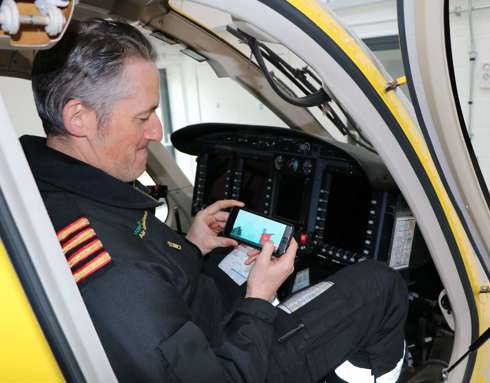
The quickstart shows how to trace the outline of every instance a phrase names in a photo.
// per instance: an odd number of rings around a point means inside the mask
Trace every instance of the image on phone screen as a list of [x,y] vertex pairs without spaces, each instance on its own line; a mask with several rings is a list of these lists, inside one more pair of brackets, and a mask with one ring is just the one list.
[[272,241],[276,250],[279,245],[286,229],[287,225],[254,214],[244,210],[240,210],[237,215],[233,226],[230,233],[230,237],[253,244],[258,247],[261,247],[267,241]]

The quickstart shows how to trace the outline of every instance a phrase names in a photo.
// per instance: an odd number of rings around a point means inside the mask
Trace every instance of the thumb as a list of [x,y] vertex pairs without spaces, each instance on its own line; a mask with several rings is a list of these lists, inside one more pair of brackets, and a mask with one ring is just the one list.
[[267,264],[271,261],[271,257],[274,250],[274,247],[272,242],[271,241],[267,241],[263,246],[262,250],[261,251],[257,256],[256,258],[256,262],[260,264]]

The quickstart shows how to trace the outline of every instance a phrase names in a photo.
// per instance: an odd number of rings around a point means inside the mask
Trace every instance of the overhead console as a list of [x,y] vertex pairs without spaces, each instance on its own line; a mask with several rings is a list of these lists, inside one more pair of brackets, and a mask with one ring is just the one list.
[[289,129],[270,127],[212,123],[189,126],[174,133],[171,138],[174,145],[180,151],[197,156],[197,166],[192,206],[193,214],[218,200],[228,198],[241,200],[251,210],[292,223],[296,229],[295,237],[300,245],[299,254],[312,254],[338,264],[351,264],[370,258],[388,262],[396,267],[408,265],[415,225],[415,221],[408,211],[388,171],[377,156],[363,149],[313,136]]

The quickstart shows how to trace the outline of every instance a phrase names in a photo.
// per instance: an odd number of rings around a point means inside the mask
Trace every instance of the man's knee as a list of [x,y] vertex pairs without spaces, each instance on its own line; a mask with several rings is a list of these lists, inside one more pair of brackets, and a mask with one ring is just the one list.
[[379,294],[384,298],[384,302],[388,309],[385,313],[394,315],[401,320],[403,321],[408,311],[408,291],[407,284],[398,271],[378,262],[368,262],[369,273],[376,282]]
[[384,264],[374,261],[367,261],[345,268],[339,276],[341,279],[347,278],[346,282],[351,284],[351,288],[357,290],[362,297],[364,302],[374,304],[378,307],[377,312],[381,312],[390,317],[392,322],[399,321],[404,322],[406,316],[408,311],[408,292],[407,285],[400,273]]
[[388,297],[389,303],[395,304],[396,306],[406,314],[406,312],[408,309],[408,290],[407,285],[405,281],[402,277],[399,272],[385,265],[380,265],[377,270],[376,277],[379,281],[380,288],[384,290]]
[[376,261],[369,260],[347,267],[338,274],[345,274],[349,279],[355,283],[372,287],[373,288],[378,288],[378,290],[383,291],[387,289],[394,289],[398,293],[407,296],[407,287],[405,282],[401,276],[397,271],[382,263]]

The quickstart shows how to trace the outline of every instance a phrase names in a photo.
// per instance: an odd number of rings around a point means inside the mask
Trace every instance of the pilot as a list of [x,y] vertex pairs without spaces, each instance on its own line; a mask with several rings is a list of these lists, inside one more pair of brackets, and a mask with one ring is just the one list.
[[143,192],[135,181],[146,168],[148,143],[162,140],[162,127],[155,112],[159,102],[159,77],[151,45],[137,29],[127,24],[113,21],[92,20],[72,24],[59,43],[49,50],[38,52],[33,63],[32,84],[36,104],[47,138],[24,136],[21,141],[64,254],[117,378],[122,382],[317,382],[335,369],[342,380],[357,382],[395,382],[400,372],[404,351],[404,324],[407,311],[407,293],[405,284],[395,271],[375,262],[366,262],[346,268],[309,290],[307,295],[295,295],[277,307],[271,304],[278,288],[293,271],[297,246],[294,240],[282,258],[272,257],[273,245],[268,241],[262,251],[249,255],[253,263],[244,294],[237,296],[233,304],[226,304],[222,294],[225,288],[202,272],[203,260],[213,249],[238,245],[234,240],[217,235],[223,228],[228,216],[224,209],[244,204],[231,200],[218,201],[197,214],[185,238],[154,217],[154,210],[158,203]]

